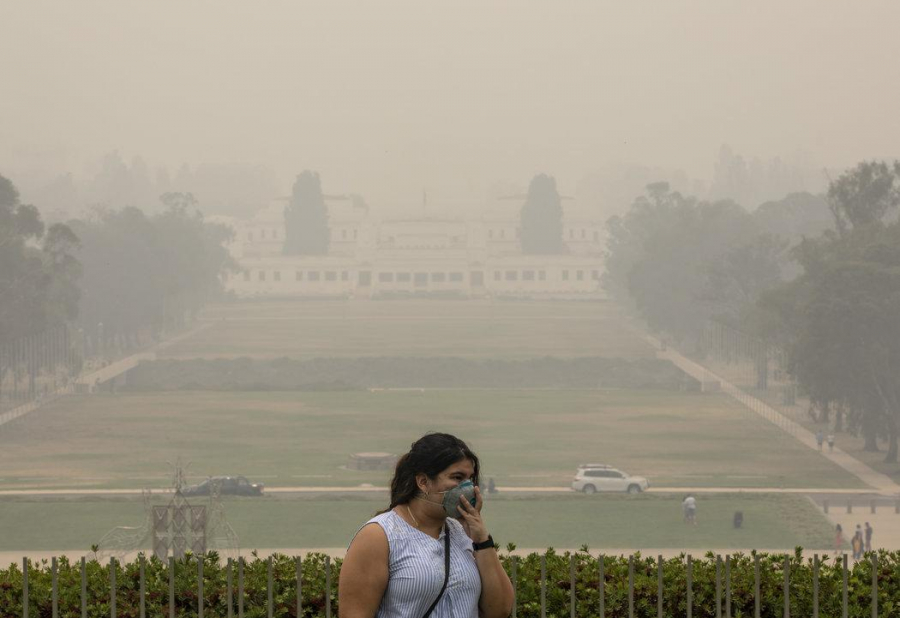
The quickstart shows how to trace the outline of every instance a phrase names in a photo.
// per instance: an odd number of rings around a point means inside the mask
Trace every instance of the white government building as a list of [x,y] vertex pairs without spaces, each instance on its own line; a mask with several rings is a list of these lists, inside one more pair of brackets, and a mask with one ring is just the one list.
[[282,253],[285,236],[284,210],[289,198],[277,199],[250,220],[216,218],[234,227],[235,238],[229,249],[242,271],[228,275],[224,285],[239,298],[322,297],[382,298],[410,296],[553,298],[597,300],[606,297],[600,286],[605,238],[603,222],[576,216],[573,208],[564,204],[564,240],[569,251],[559,255],[523,255],[519,241],[519,211],[521,203],[499,203],[481,216],[455,219],[422,215],[408,218],[374,218],[367,207],[347,197],[326,196],[331,237],[327,256],[287,256]]

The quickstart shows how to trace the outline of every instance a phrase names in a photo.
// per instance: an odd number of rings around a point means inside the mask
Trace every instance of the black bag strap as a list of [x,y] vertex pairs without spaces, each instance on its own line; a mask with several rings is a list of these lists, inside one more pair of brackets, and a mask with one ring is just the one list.
[[445,523],[445,578],[441,589],[437,597],[422,618],[429,618],[433,611],[445,592],[449,580],[450,562],[450,532],[449,525]]

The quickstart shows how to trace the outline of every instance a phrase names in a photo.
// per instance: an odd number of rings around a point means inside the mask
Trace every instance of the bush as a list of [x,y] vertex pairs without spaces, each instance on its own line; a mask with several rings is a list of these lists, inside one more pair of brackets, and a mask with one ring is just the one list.
[[[594,618],[600,611],[599,559],[584,548],[580,552],[558,554],[552,550],[519,558],[500,554],[508,574],[516,561],[517,614],[523,618],[538,618],[541,614],[541,562],[545,561],[547,617],[569,616],[571,593],[570,565],[574,567],[575,613],[580,618]],[[760,566],[761,616],[782,616],[784,564],[787,559],[790,572],[790,613],[796,616],[812,616],[813,577],[812,558],[803,556],[799,548],[793,555],[758,553]],[[330,562],[332,584],[328,601],[337,617],[337,588],[341,559],[330,560],[323,554],[309,554],[302,560],[302,617],[324,618],[326,600],[326,561]],[[228,590],[228,568],[214,551],[202,556],[204,616],[227,616]],[[275,554],[272,558],[273,580],[273,616],[297,618],[296,591],[296,558]],[[692,561],[693,616],[704,618],[716,616],[716,556],[710,553]],[[629,558],[620,556],[604,558],[604,598],[607,617],[628,615]],[[900,552],[879,551],[877,555],[879,616],[892,616],[900,606]],[[656,617],[658,574],[656,558],[634,555],[634,595],[635,617]],[[754,611],[754,554],[731,556],[732,616],[752,616]],[[687,607],[687,560],[685,555],[663,561],[664,616],[685,616]],[[244,567],[244,611],[247,618],[264,618],[267,614],[268,560],[257,559],[255,555]],[[198,557],[189,556],[175,562],[175,614],[180,617],[196,615],[198,604]],[[849,617],[871,616],[872,553],[848,570]],[[116,565],[116,615],[128,618],[139,616],[140,562]],[[146,616],[168,616],[168,565],[152,557],[145,562]],[[86,562],[88,617],[105,618],[110,615],[110,568],[94,560]],[[841,616],[842,563],[825,556],[819,573],[819,608],[822,616]],[[29,611],[31,616],[51,616],[52,573],[46,559],[38,565],[29,563]],[[59,559],[59,616],[77,618],[80,614],[81,566]],[[22,572],[19,564],[0,571],[0,618],[19,618],[22,614]],[[237,565],[233,569],[232,608],[237,616]],[[724,581],[724,564],[719,572]]]

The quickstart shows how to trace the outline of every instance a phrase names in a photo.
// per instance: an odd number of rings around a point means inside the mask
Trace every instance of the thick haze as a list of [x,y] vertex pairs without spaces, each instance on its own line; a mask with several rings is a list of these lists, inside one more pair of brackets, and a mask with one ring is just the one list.
[[306,168],[320,171],[326,191],[362,193],[376,207],[419,203],[423,188],[445,203],[482,197],[493,188],[522,189],[538,170],[556,175],[563,192],[574,192],[584,178],[614,163],[634,163],[683,172],[690,179],[709,183],[718,150],[724,142],[746,157],[802,159],[814,166],[841,167],[865,158],[897,156],[900,139],[900,44],[895,30],[900,22],[900,2],[841,3],[797,2],[761,6],[755,3],[544,3],[298,2],[255,3],[165,3],[151,2],[5,3],[1,11],[0,57],[4,86],[0,102],[0,168],[8,176],[64,173],[90,175],[103,155],[116,149],[127,159],[139,154],[151,167],[240,163],[271,168],[286,194],[294,174]]

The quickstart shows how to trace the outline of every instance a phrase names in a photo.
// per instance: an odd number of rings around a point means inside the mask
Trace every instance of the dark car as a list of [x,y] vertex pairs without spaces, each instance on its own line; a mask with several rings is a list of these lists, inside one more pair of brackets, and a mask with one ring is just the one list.
[[261,483],[251,483],[243,476],[216,476],[207,479],[196,485],[193,485],[182,488],[181,493],[185,496],[209,496],[214,486],[218,486],[220,495],[232,495],[255,496],[262,495],[264,485]]

